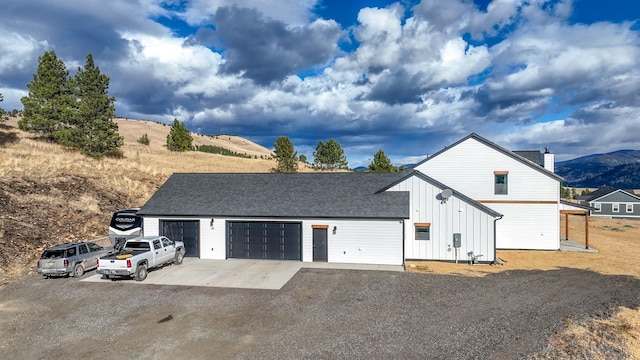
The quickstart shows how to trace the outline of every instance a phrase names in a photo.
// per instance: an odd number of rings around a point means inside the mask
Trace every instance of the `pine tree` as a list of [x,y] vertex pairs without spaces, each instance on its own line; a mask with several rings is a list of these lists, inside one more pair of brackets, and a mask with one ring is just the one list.
[[192,143],[193,139],[191,134],[184,124],[179,121],[176,117],[171,127],[170,133],[167,136],[167,146],[169,150],[174,151],[188,151],[192,150]]
[[150,139],[148,137],[147,133],[145,133],[136,141],[139,143],[145,145],[149,145],[150,143]]
[[332,138],[326,143],[319,141],[315,152],[313,153],[314,157],[314,164],[317,168],[334,170],[335,168],[341,169],[346,169],[348,164],[342,148],[340,144],[334,139]]
[[274,151],[277,164],[277,172],[283,172],[292,173],[297,172],[298,168],[297,157],[297,152],[295,152],[294,147],[289,138],[285,136],[281,136],[277,138],[274,144],[275,151]]
[[[0,123],[3,123],[5,120],[5,113],[3,109],[1,107],[0,110]],[[1,92],[0,94],[0,102],[4,101],[3,100],[3,96]]]
[[299,159],[299,161],[305,163],[305,164],[307,163],[307,159],[306,155],[302,154],[300,154]]
[[92,55],[88,53],[84,69],[79,67],[73,82],[75,86],[74,92],[77,99],[76,106],[76,111],[73,118],[67,122],[67,126],[58,136],[59,142],[64,145],[78,148],[87,155],[98,158],[104,155],[120,155],[119,149],[123,144],[123,139],[118,132],[118,126],[112,119],[115,115],[115,98],[108,95],[109,77],[101,73],[99,67],[95,66]]
[[29,94],[21,99],[24,108],[23,117],[18,123],[21,130],[38,134],[51,140],[55,140],[58,131],[73,117],[75,100],[72,91],[72,83],[67,69],[64,63],[58,59],[54,51],[50,51],[40,57],[37,71],[33,76],[33,80],[27,85]]
[[367,169],[371,172],[395,172],[399,170],[393,165],[390,160],[383,151],[381,148],[374,156],[373,160]]

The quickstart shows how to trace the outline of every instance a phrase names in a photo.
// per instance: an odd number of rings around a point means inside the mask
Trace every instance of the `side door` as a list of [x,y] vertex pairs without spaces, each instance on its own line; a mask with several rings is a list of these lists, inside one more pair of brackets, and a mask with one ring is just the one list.
[[150,264],[149,263],[149,267],[153,267],[155,266],[163,263],[165,258],[166,258],[165,252],[163,248],[161,240],[158,238],[159,239],[154,239],[151,244],[152,250],[152,260]]
[[175,256],[176,248],[174,243],[169,239],[165,237],[162,237],[161,239],[165,252],[167,255],[165,259],[165,262],[169,262],[173,260]]
[[91,255],[87,246],[84,243],[78,244],[77,249],[78,257],[76,263],[82,262],[80,263],[82,263],[85,270],[89,269],[90,268],[95,265],[95,260],[94,258],[92,263],[91,260]]

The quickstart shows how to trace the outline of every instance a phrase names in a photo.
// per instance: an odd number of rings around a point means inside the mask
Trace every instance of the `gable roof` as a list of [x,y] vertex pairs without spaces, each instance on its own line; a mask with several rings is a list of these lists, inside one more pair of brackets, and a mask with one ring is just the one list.
[[482,204],[471,198],[459,192],[432,178],[417,170],[411,170],[405,171],[405,175],[397,179],[380,190],[381,191],[385,191],[394,186],[404,181],[413,176],[419,177],[421,179],[443,190],[448,189],[452,190],[453,195],[465,202],[469,204],[494,217],[502,217],[503,215],[497,212],[491,208]]
[[426,162],[465,141],[469,139],[474,139],[483,144],[533,169],[558,181],[562,182],[564,179],[558,175],[531,161],[524,157],[512,151],[506,149],[486,139],[475,133],[471,133],[471,134],[463,138],[449,146],[447,146],[441,150],[414,165],[414,167]]
[[172,175],[147,202],[138,213],[142,215],[185,216],[271,217],[358,218],[409,218],[409,192],[378,192],[379,189],[403,176],[403,172],[395,173],[371,173],[355,172],[353,173],[177,173]]
[[640,197],[635,194],[632,190],[627,190],[619,189],[614,187],[604,186],[593,192],[584,196],[583,200],[589,202],[598,200],[606,196],[616,192],[621,192],[640,201]]

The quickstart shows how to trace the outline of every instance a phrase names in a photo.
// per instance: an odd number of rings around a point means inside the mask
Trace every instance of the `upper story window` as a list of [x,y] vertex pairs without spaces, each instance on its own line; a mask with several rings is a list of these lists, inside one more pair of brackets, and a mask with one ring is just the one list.
[[631,213],[633,212],[633,205],[632,203],[628,203],[627,205],[626,203],[626,212]]
[[504,194],[508,194],[508,171],[494,171],[494,186],[495,194],[498,195]]
[[619,212],[619,205],[621,205],[617,203],[613,203],[612,206],[612,212]]
[[595,210],[595,212],[600,212],[601,210],[601,203],[593,203],[593,206]]

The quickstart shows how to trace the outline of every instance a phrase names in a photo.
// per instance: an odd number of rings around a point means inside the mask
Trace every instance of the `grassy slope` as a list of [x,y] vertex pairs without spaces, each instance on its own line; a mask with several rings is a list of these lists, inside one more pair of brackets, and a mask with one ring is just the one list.
[[[13,118],[0,127],[0,284],[16,280],[33,271],[37,257],[44,247],[57,243],[106,237],[111,213],[117,209],[143,205],[147,200],[168,177],[175,172],[270,172],[276,165],[268,149],[240,137],[227,135],[217,137],[194,135],[194,144],[214,145],[258,157],[250,159],[198,152],[177,153],[168,151],[164,146],[170,127],[151,122],[117,119],[120,133],[125,137],[124,158],[95,160],[68,149],[35,139],[32,135],[19,131],[16,127],[17,119]],[[146,132],[151,141],[149,147],[136,142]],[[313,171],[301,163],[301,171]]]

